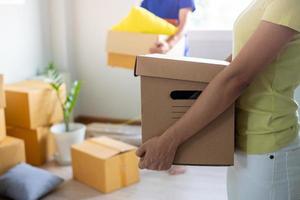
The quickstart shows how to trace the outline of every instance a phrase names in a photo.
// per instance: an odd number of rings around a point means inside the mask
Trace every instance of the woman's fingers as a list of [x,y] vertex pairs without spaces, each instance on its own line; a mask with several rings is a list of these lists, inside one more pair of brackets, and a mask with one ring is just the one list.
[[141,148],[140,146],[136,152],[136,155],[139,157],[143,157],[145,154],[146,150],[146,146],[144,145],[141,146]]

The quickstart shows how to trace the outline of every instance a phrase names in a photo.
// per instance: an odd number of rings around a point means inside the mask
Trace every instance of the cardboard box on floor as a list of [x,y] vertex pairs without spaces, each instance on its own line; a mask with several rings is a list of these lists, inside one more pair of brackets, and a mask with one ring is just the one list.
[[4,84],[4,80],[3,75],[0,74],[0,142],[4,139],[6,135],[5,122],[5,115],[4,111],[5,105],[5,101]]
[[4,85],[4,79],[3,75],[0,74],[0,108],[4,108],[6,104],[5,105],[5,100]]
[[[6,108],[6,121],[7,125],[12,126],[20,127],[30,129],[35,129],[42,126],[47,126],[51,124],[59,122],[63,120],[63,114],[58,100],[55,92],[49,85],[49,84],[42,81],[32,80],[34,81],[23,81],[18,83],[7,85],[5,86],[6,100],[7,107]],[[61,90],[61,98],[65,100],[66,89],[64,85]]]
[[[166,40],[169,37],[166,35],[162,35],[150,34],[127,32],[113,31],[109,31],[107,38],[107,48],[106,48],[108,55],[108,65],[111,66],[122,67],[126,68],[133,69],[135,65],[136,56],[141,55],[149,54],[149,49],[157,42]],[[185,49],[185,40],[183,37],[173,48],[167,55],[179,56],[183,56]]]
[[6,135],[6,129],[5,118],[4,109],[0,108],[0,143],[3,139],[4,141],[4,139]]
[[[191,58],[173,58],[163,55],[154,55],[150,56],[138,56],[135,74],[141,76],[142,119],[142,138],[144,142],[155,136],[159,136],[180,118],[192,105],[211,80],[229,64],[223,61],[210,60]],[[233,105],[206,127],[185,143],[178,149],[175,159],[174,164],[187,165],[201,165],[224,166],[233,165],[234,155],[234,105]]]
[[72,148],[72,159],[73,175],[75,179],[92,187],[104,193],[111,192],[126,186],[130,185],[139,181],[138,159],[135,154],[135,147],[122,142],[117,141],[106,137],[101,137],[92,139],[86,141],[81,144],[74,145]]
[[54,139],[48,127],[40,127],[34,130],[18,128],[16,127],[7,127],[7,135],[23,140],[25,144],[26,159],[27,163],[31,164],[32,165],[39,166],[44,164],[49,160],[53,158],[55,151],[55,144]]
[[18,164],[25,162],[25,152],[24,143],[22,140],[15,138],[11,137],[7,137],[2,141],[0,143],[0,175],[4,174],[6,171]]

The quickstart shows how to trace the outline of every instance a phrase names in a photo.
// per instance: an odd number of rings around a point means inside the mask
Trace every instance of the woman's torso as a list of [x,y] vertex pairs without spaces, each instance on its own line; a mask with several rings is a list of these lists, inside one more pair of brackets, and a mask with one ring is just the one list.
[[[239,99],[236,106],[237,112],[237,144],[238,148],[251,154],[257,154],[275,151],[285,146],[293,140],[298,133],[297,103],[294,100],[294,91],[300,82],[300,35],[298,34],[266,69],[259,75],[245,92]],[[236,56],[254,32],[263,18],[266,10],[273,2],[279,0],[254,0],[250,6],[245,10],[237,20],[234,29],[233,59]]]

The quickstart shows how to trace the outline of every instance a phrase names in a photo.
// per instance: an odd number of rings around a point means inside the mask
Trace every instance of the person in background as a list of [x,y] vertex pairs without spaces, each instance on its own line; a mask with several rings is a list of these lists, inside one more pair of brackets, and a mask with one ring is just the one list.
[[[169,37],[166,41],[162,41],[152,45],[154,46],[150,49],[150,53],[158,53],[165,54],[173,48],[182,37],[186,37],[187,27],[189,19],[190,14],[195,11],[196,7],[195,6],[194,0],[142,0],[141,6],[159,17],[164,19],[178,28],[177,32],[173,35]],[[186,49],[183,53],[186,57],[188,54],[188,46],[186,41]]]
[[[158,42],[159,43],[153,44],[153,48],[150,48],[150,53],[166,54],[184,37],[186,37],[186,35],[189,19],[190,14],[196,10],[194,0],[143,0],[140,6],[151,12],[157,16],[162,18],[174,25],[178,28],[176,33],[170,36],[167,40]],[[174,166],[168,170],[170,175],[176,175],[181,174],[186,172],[186,167]],[[183,52],[183,56],[188,56],[188,52],[189,50],[188,45],[186,40],[186,43],[185,51]]]
[[238,18],[233,29],[234,34],[233,50],[231,63],[212,80],[198,99],[184,116],[168,129],[161,136],[150,139],[138,149],[137,155],[142,157],[139,165],[141,169],[166,170],[170,168],[178,147],[215,119],[236,101],[236,151],[235,166],[228,168],[227,188],[229,200],[300,200],[300,155],[299,122],[297,111],[298,106],[294,98],[295,89],[300,85],[300,0],[258,0],[252,2],[248,7]]

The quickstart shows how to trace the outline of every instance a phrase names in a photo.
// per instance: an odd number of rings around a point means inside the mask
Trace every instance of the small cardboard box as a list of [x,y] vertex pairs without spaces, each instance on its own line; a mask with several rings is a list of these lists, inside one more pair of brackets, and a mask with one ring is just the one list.
[[4,141],[4,139],[6,135],[6,129],[5,118],[4,109],[0,108],[0,143],[3,139]]
[[75,145],[72,148],[72,160],[73,174],[75,179],[92,187],[104,193],[111,192],[126,186],[130,185],[139,181],[138,159],[135,154],[135,147],[122,142],[118,141],[105,137],[101,137],[92,139],[86,141],[81,144]]
[[22,140],[15,138],[11,137],[7,137],[2,141],[0,143],[0,175],[1,175],[11,168],[20,163],[25,162],[25,152],[24,143]]
[[37,166],[40,166],[44,164],[54,156],[55,150],[55,144],[54,139],[48,127],[40,127],[34,130],[18,128],[16,127],[7,127],[7,135],[23,140],[25,144],[26,159],[29,164]]
[[[150,54],[149,49],[157,42],[166,40],[169,37],[166,35],[162,35],[150,34],[127,32],[113,31],[109,31],[107,38],[107,45],[106,49],[108,53],[108,65],[133,69],[135,65],[136,56],[141,55]],[[179,56],[183,56],[185,49],[185,39],[183,38],[176,44],[168,54],[168,55]]]
[[[163,55],[152,55],[147,56],[138,56],[137,61],[136,70],[135,74],[141,76],[142,119],[142,138],[143,142],[155,136],[159,136],[180,118],[192,105],[211,80],[229,64],[227,62],[221,61],[192,58],[174,58]],[[226,166],[233,165],[234,155],[234,105],[233,105],[197,134],[179,147],[175,159],[174,164],[185,165],[197,165]]]
[[[35,129],[39,127],[46,126],[59,122],[63,120],[63,115],[61,107],[59,101],[55,92],[49,85],[49,84],[42,81],[32,80],[34,81],[24,81],[17,83],[5,86],[6,100],[7,107],[6,108],[6,121],[7,125],[12,126],[20,127],[30,129]],[[65,97],[66,89],[64,85],[61,90],[61,98],[64,99]]]
[[3,75],[0,74],[0,108],[4,108],[5,106],[5,100],[4,85],[4,80]]

